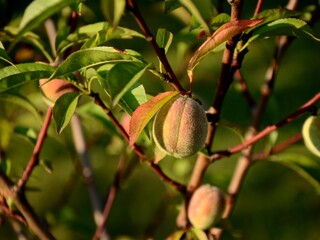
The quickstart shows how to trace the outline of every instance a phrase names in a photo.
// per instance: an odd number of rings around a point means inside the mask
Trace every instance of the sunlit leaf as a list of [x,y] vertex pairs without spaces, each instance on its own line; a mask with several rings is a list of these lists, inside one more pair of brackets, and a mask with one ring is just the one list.
[[109,22],[111,22],[114,27],[118,25],[125,10],[126,2],[125,0],[105,0],[101,2],[102,6],[101,5],[104,14]]
[[225,24],[224,24],[214,32],[212,36],[205,41],[198,49],[190,60],[188,66],[188,74],[190,81],[191,84],[193,80],[193,71],[197,64],[208,54],[215,48],[224,42],[228,40],[244,31],[244,30],[257,24],[261,22],[262,18],[257,20],[238,20],[229,22]]
[[320,38],[316,37],[313,32],[313,31],[309,25],[305,22],[299,19],[291,18],[284,18],[286,19],[282,19],[276,20],[257,28],[252,31],[252,35],[246,43],[241,49],[245,49],[250,43],[259,39],[264,38],[276,36],[284,36],[282,35],[288,36],[299,37],[313,40],[320,41]]
[[96,48],[85,49],[77,51],[71,54],[65,61],[61,63],[57,69],[50,78],[57,78],[65,75],[69,75],[76,71],[84,70],[82,69],[86,68],[93,67],[109,63],[108,64],[124,62],[142,62],[142,58],[140,54],[132,50],[128,50],[122,51],[116,49],[112,47],[94,47]]
[[202,230],[194,228],[191,228],[188,233],[190,233],[188,234],[192,236],[190,237],[194,240],[208,240],[207,234]]
[[76,44],[84,43],[81,49],[88,48],[98,46],[112,39],[130,39],[136,37],[145,38],[142,34],[130,29],[122,27],[112,27],[109,23],[105,22],[100,22],[96,23],[90,24],[77,28],[73,33],[69,34],[68,35],[69,29],[64,29],[58,34],[56,44],[57,52],[60,53],[64,51],[68,48]]
[[172,42],[173,38],[173,34],[167,30],[163,28],[159,28],[157,32],[156,39],[156,41],[159,47],[163,49],[164,49],[165,52],[167,52]]
[[79,0],[49,0],[51,1],[43,0],[33,0],[28,6],[25,11],[20,23],[19,27],[20,31],[18,37],[16,38],[20,38],[24,33],[30,31],[38,26],[43,23],[44,19],[45,20],[52,15],[56,13],[65,7],[77,2],[79,2]]
[[208,34],[210,33],[210,29],[209,29],[208,25],[201,14],[201,13],[197,7],[192,0],[179,0],[180,3],[185,7],[200,24],[204,29],[204,31]]
[[119,104],[121,108],[131,115],[140,105],[148,101],[144,86],[142,84],[136,83],[135,83],[133,87],[120,99]]
[[36,106],[34,106],[32,102],[31,102],[25,97],[19,94],[15,93],[2,93],[0,96],[1,100],[9,104],[12,104],[17,105],[27,110],[31,113],[40,121],[41,119],[37,109]]
[[48,78],[54,72],[54,68],[46,64],[34,62],[35,63],[26,63],[9,66],[0,69],[0,92],[3,92],[10,89],[33,80],[38,80],[41,78]]
[[140,62],[130,62],[126,63],[119,63],[111,67],[105,65],[105,66],[100,67],[97,71],[98,78],[101,84],[105,91],[107,91],[111,98],[113,107],[118,104],[120,100],[132,87],[141,77],[148,67],[149,66],[145,64]]
[[53,108],[53,117],[56,123],[56,128],[58,133],[61,133],[63,130],[69,123],[76,109],[79,97],[83,94],[80,92],[70,92],[65,94],[64,94],[58,99],[57,100]]
[[133,112],[130,123],[129,136],[130,134],[130,145],[133,145],[136,141],[142,131],[148,123],[163,105],[173,97],[177,95],[179,93],[174,91],[170,91],[168,92],[164,92],[157,95],[149,100],[145,103],[140,106]]

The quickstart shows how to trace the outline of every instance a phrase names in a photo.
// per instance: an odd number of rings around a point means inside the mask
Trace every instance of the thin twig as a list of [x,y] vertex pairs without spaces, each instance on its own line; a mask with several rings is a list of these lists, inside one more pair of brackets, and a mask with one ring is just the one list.
[[143,32],[145,34],[147,41],[149,41],[151,45],[165,69],[169,77],[169,81],[174,87],[174,88],[182,94],[188,94],[188,93],[182,86],[176,76],[165,54],[165,53],[164,49],[160,48],[157,43],[155,38],[151,32],[143,17],[142,16],[140,11],[137,5],[136,0],[127,0],[126,2],[128,11],[131,11],[136,21]]
[[219,159],[223,157],[229,156],[239,152],[245,149],[254,144],[263,138],[267,136],[272,132],[291,122],[297,118],[301,115],[308,111],[313,112],[315,108],[314,105],[316,102],[320,101],[320,92],[315,95],[307,102],[297,110],[293,113],[287,117],[275,124],[271,125],[268,126],[258,133],[249,139],[248,139],[244,142],[233,147],[227,150],[219,151],[212,155],[210,159],[213,161]]
[[40,239],[47,240],[51,240],[55,239],[48,229],[47,226],[42,223],[33,209],[27,200],[24,196],[23,192],[19,191],[16,190],[16,188],[11,180],[3,173],[1,169],[0,170],[0,188],[8,194],[8,195],[12,200],[17,208],[21,213],[25,219],[30,230]]
[[253,158],[253,161],[266,159],[268,156],[281,152],[292,145],[302,140],[302,135],[303,134],[299,133],[293,136],[281,143],[271,148],[269,151],[257,153],[253,155],[252,160]]
[[[81,164],[82,176],[84,177],[93,210],[94,219],[96,226],[100,226],[103,221],[103,209],[100,197],[97,191],[96,187],[94,183],[94,179],[90,162],[90,159],[87,147],[83,133],[80,120],[78,116],[74,115],[71,120],[71,126],[72,130],[73,140],[76,150],[79,155],[81,160]],[[100,236],[103,239],[110,239],[105,229],[102,229]]]
[[106,224],[108,218],[116,196],[116,193],[118,190],[122,176],[122,175],[126,161],[126,156],[122,155],[119,160],[114,179],[109,191],[107,200],[102,214],[102,218],[100,223],[97,227],[96,231],[94,235],[93,240],[97,240],[101,238],[105,224]]
[[263,0],[258,0],[255,10],[253,16],[257,16],[261,10],[263,4]]
[[35,166],[37,166],[39,162],[39,155],[46,137],[48,128],[49,127],[52,115],[52,107],[49,106],[43,123],[37,139],[36,145],[35,146],[31,157],[22,175],[16,184],[15,190],[19,192],[19,191],[23,189],[33,170]]
[[[232,39],[228,40],[223,54],[220,75],[218,80],[215,94],[213,102],[211,106],[208,111],[209,114],[212,114],[213,118],[209,125],[208,133],[205,145],[209,153],[211,152],[211,148],[214,138],[216,130],[216,125],[219,120],[222,107],[226,94],[232,81],[231,66],[233,59],[234,50],[238,40],[238,35]],[[192,173],[191,178],[188,184],[187,188],[187,192],[185,195],[185,207],[181,209],[180,216],[187,216],[187,214],[182,212],[187,210],[189,200],[193,192],[201,183],[204,174],[206,170],[210,163],[209,158],[200,154],[197,160]],[[239,19],[241,10],[242,4],[241,0],[236,0],[232,1],[229,1],[231,5],[231,21]],[[188,222],[186,218],[186,221],[180,220],[183,222]]]
[[[276,47],[275,53],[273,58],[272,63],[266,74],[265,81],[261,89],[261,96],[260,100],[257,104],[253,109],[252,113],[251,124],[248,131],[246,135],[246,141],[251,141],[260,137],[269,132],[268,134],[278,128],[290,122],[298,116],[303,112],[311,106],[304,106],[298,110],[290,116],[277,124],[270,126],[263,131],[258,134],[256,134],[261,123],[266,107],[268,101],[273,90],[275,79],[281,59],[289,44],[288,37],[280,37]],[[224,218],[228,218],[231,214],[233,210],[241,187],[243,183],[245,177],[251,165],[252,161],[253,148],[254,148],[253,141],[247,147],[242,149],[243,151],[242,155],[239,159],[232,178],[229,185],[228,190],[227,204],[223,216]],[[219,240],[223,233],[223,229],[218,229],[215,234],[216,238]],[[234,151],[238,149],[232,149]]]
[[[140,159],[145,160],[144,162],[149,166],[150,166],[153,171],[163,180],[174,187],[179,191],[183,190],[184,186],[179,183],[174,181],[164,174],[160,167],[151,161],[146,160],[146,156],[144,152],[138,145],[134,144],[131,147]],[[91,95],[94,99],[95,103],[99,105],[104,111],[114,125],[126,141],[129,142],[129,136],[125,129],[123,127],[118,121],[115,117],[110,109],[107,108],[101,99],[98,94],[91,94]]]

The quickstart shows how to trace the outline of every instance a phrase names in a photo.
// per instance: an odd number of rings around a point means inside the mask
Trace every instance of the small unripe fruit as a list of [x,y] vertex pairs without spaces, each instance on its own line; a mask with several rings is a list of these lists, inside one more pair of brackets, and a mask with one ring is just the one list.
[[66,93],[76,91],[76,88],[69,82],[65,80],[59,79],[55,79],[49,80],[45,78],[46,79],[40,79],[39,82],[41,89],[48,102],[50,105],[54,104],[57,99],[62,95]]
[[320,157],[320,115],[316,115],[318,116],[311,116],[306,119],[303,125],[302,131],[302,135],[304,140],[305,145],[310,152],[319,157]]
[[178,96],[170,100],[161,108],[154,119],[153,128],[153,138],[157,147],[165,152],[169,155],[178,158],[185,158],[193,155],[199,151],[204,144],[206,137],[208,128],[208,124],[206,115],[200,104],[188,96]]
[[193,194],[190,200],[188,208],[188,216],[189,220],[194,227],[200,229],[205,230],[209,228],[215,224],[221,219],[225,206],[226,202],[224,194],[221,190],[216,187],[207,184],[199,187]]

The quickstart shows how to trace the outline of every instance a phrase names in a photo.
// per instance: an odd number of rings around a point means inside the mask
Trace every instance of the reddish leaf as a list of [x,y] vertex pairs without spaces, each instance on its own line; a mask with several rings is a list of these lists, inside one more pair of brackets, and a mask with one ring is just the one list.
[[174,91],[170,91],[168,92],[164,92],[157,95],[152,98],[145,103],[141,105],[133,112],[130,123],[129,129],[130,145],[133,145],[136,141],[140,134],[148,123],[152,118],[165,103],[178,94],[178,92]]
[[214,32],[212,36],[205,41],[198,49],[190,60],[188,66],[188,75],[190,80],[190,84],[192,83],[193,77],[193,71],[196,66],[200,61],[202,59],[211,51],[218,46],[224,42],[239,34],[248,28],[256,25],[262,21],[264,19],[258,19],[256,20],[238,20],[229,22],[224,24]]

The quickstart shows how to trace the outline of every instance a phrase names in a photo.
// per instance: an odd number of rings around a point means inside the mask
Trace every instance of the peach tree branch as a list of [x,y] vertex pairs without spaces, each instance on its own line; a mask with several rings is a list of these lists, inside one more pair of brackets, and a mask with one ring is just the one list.
[[156,41],[155,37],[154,37],[144,19],[137,5],[136,0],[126,0],[127,9],[132,13],[137,23],[143,32],[146,37],[147,40],[151,45],[165,69],[169,77],[169,81],[173,86],[176,90],[183,94],[189,93],[182,87],[182,86],[176,76],[165,54],[165,53],[164,49],[160,48]]

